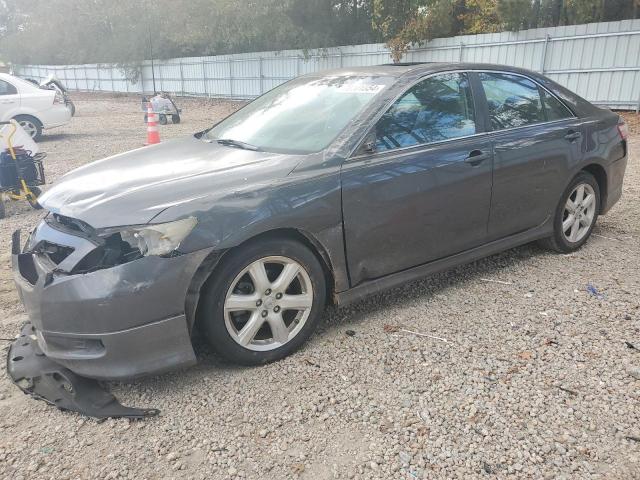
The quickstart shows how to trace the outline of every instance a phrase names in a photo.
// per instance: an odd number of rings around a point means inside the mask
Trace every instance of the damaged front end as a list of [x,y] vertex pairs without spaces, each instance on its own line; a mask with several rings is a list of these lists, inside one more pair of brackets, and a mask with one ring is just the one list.
[[138,418],[155,414],[157,410],[133,409],[121,406],[113,396],[101,388],[99,380],[127,380],[196,364],[196,359],[191,342],[190,327],[185,314],[185,299],[195,272],[212,249],[183,253],[177,250],[180,240],[196,224],[191,218],[165,224],[124,227],[106,230],[95,229],[81,221],[50,213],[36,228],[22,249],[19,230],[12,237],[12,260],[16,287],[30,320],[9,350],[8,370],[15,383],[25,392],[59,407],[99,418],[118,416]]
[[[143,256],[141,251],[123,240],[119,232],[101,232],[79,220],[56,214],[49,214],[30,238],[27,244],[25,253],[38,255],[54,264],[52,271],[59,274],[82,274],[130,262]],[[53,235],[49,235],[53,231],[64,234],[65,245],[52,242]],[[47,229],[43,235],[38,235],[38,229],[45,229],[46,225]]]
[[[138,419],[159,414],[159,410],[134,408],[121,405],[114,396],[105,390],[97,380],[80,376],[46,356],[40,348],[37,341],[37,329],[28,321],[10,346],[7,357],[7,371],[12,380],[23,392],[63,410],[73,411],[99,419],[124,417]],[[46,255],[49,260],[57,265],[63,263],[65,259],[75,251],[75,247],[59,245],[43,240],[33,247],[33,251],[26,253],[20,253],[20,231],[15,231],[12,238],[12,251],[19,273],[35,285],[38,279],[38,273],[35,268],[24,268],[26,257],[35,254]],[[44,285],[48,285],[53,280],[53,272],[48,272]]]
[[153,409],[132,408],[121,405],[115,397],[104,389],[97,380],[82,377],[54,362],[43,354],[38,345],[36,339],[36,331],[31,323],[26,323],[21,330],[20,334],[10,346],[7,359],[7,371],[15,384],[25,393],[44,401],[62,410],[74,411],[97,419],[124,417],[134,419],[139,419],[160,414],[159,410]]

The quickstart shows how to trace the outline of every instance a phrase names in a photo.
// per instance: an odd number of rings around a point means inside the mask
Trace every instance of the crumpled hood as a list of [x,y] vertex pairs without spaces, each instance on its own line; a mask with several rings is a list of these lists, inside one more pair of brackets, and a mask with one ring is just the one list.
[[192,136],[130,151],[91,163],[70,172],[59,179],[39,199],[39,203],[47,210],[81,220],[96,228],[147,223],[165,209],[184,202],[215,195],[221,191],[237,188],[242,190],[259,179],[262,184],[286,176],[300,160],[299,156],[250,151],[206,142]]

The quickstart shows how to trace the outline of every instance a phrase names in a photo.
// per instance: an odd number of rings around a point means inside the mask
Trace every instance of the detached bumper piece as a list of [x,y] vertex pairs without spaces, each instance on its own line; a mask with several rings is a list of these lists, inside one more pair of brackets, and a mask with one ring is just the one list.
[[37,343],[34,329],[31,323],[26,323],[22,329],[20,335],[10,346],[7,361],[7,370],[13,381],[23,392],[48,403],[62,410],[74,411],[90,417],[100,419],[124,417],[134,419],[139,419],[160,414],[158,409],[141,409],[122,406],[113,395],[102,388],[97,380],[81,377],[70,370],[54,362],[43,354]]

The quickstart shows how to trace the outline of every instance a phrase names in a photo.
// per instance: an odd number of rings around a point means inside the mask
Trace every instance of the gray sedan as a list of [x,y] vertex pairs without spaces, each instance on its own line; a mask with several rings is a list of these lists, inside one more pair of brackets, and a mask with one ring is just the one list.
[[304,76],[277,87],[204,132],[91,163],[62,177],[39,200],[48,213],[23,246],[18,233],[14,234],[13,256],[16,284],[33,326],[34,340],[47,358],[85,377],[120,380],[196,363],[192,340],[201,332],[220,355],[241,364],[261,364],[279,359],[298,349],[314,330],[327,303],[343,304],[426,275],[535,240],[558,252],[572,252],[586,243],[598,216],[604,214],[620,199],[627,158],[626,126],[617,114],[598,108],[538,73],[502,66],[470,64],[408,64],[338,70]]

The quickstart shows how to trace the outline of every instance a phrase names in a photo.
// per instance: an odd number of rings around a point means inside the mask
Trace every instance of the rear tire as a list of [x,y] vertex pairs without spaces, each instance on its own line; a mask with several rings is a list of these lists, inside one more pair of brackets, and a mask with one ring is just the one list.
[[173,114],[172,117],[172,123],[175,124],[179,124],[181,120],[180,115],[176,114]]
[[168,122],[167,116],[164,114],[160,114],[159,117],[159,121],[160,125],[166,125]]
[[562,253],[569,253],[577,250],[583,246],[590,236],[597,220],[601,202],[599,186],[595,178],[589,172],[581,171],[570,183],[563,193],[554,215],[554,232],[552,236],[538,242],[544,247]]
[[293,240],[271,237],[255,241],[228,253],[211,276],[201,299],[198,312],[200,324],[203,328],[209,342],[216,352],[231,362],[247,365],[265,364],[285,357],[300,348],[316,328],[324,309],[326,298],[326,282],[322,266],[314,254],[303,245]]
[[19,115],[14,118],[23,128],[31,137],[35,142],[40,141],[42,134],[43,126],[41,122],[37,119],[29,115]]

